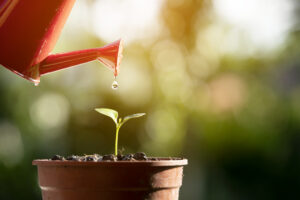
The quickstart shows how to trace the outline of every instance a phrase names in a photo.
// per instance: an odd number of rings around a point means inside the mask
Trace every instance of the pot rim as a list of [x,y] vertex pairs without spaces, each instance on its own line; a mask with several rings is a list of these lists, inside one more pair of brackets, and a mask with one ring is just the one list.
[[141,160],[135,161],[103,161],[99,162],[87,161],[71,161],[65,160],[63,161],[59,160],[39,159],[33,160],[32,164],[34,165],[41,166],[112,166],[118,166],[116,167],[123,166],[136,166],[134,167],[141,166],[162,166],[160,167],[168,166],[172,167],[173,166],[183,166],[188,164],[188,160],[184,158],[166,157],[155,157],[160,160],[151,160],[139,161]]

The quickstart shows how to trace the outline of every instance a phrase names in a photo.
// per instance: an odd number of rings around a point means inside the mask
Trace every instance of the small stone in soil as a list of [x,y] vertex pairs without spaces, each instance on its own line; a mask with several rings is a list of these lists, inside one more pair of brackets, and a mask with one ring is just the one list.
[[129,154],[125,155],[122,159],[122,160],[127,161],[131,161],[136,160],[132,157],[134,157],[133,154]]
[[67,160],[72,161],[80,161],[80,157],[73,155],[69,156],[65,159]]
[[94,154],[93,156],[96,158],[102,157],[98,154]]
[[97,162],[101,162],[102,160],[102,156],[99,156],[97,160]]
[[87,161],[96,161],[96,157],[92,156],[86,156],[84,160]]
[[121,154],[118,154],[117,156],[117,160],[122,160],[125,156]]
[[104,155],[102,158],[103,161],[117,161],[117,157],[115,155],[111,154],[107,155]]
[[147,160],[147,158],[146,154],[142,152],[137,152],[139,153],[135,153],[133,157],[134,159],[139,160]]
[[59,155],[55,155],[50,159],[53,160],[64,160],[64,157]]

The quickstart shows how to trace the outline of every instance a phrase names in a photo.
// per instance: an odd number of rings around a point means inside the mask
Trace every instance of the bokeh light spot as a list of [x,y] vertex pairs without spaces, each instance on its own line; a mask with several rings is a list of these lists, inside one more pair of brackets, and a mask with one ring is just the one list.
[[11,124],[7,122],[0,122],[0,162],[2,162],[6,165],[8,166],[12,166],[20,162],[23,157],[24,152],[22,139],[19,131],[16,127]]
[[46,130],[60,127],[64,125],[68,120],[69,116],[69,103],[67,99],[63,96],[55,93],[46,93],[40,97],[33,103],[31,107],[30,114],[31,118],[35,125],[42,129]]
[[148,74],[150,74],[149,73],[146,68],[146,63],[138,60],[132,60],[128,59],[123,62],[122,66],[124,69],[120,75],[117,78],[119,85],[119,87],[117,93],[120,97],[127,105],[132,106],[141,106],[148,102],[151,98],[152,92],[152,88],[151,79]]
[[212,109],[215,111],[227,111],[236,109],[240,107],[244,103],[246,96],[246,87],[244,81],[239,77],[233,74],[222,74],[211,82],[210,85],[210,92],[212,104]]

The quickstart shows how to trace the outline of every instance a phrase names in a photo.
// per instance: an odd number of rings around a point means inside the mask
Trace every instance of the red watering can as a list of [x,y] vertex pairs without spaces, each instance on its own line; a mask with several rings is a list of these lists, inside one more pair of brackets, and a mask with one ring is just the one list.
[[54,47],[69,14],[76,0],[0,0],[0,64],[17,74],[37,84],[40,82],[40,76],[51,72],[97,59],[114,72],[114,76],[118,76],[119,66],[122,55],[122,45],[120,40],[100,48],[87,49],[65,53],[55,54],[49,54]]

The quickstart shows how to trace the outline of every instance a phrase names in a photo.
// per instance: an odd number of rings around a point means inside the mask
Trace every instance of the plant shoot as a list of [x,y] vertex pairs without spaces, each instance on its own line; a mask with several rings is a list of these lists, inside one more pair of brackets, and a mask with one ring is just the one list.
[[104,108],[96,108],[95,110],[100,113],[109,117],[114,121],[116,126],[115,141],[115,153],[114,153],[117,157],[118,151],[118,138],[119,130],[123,124],[129,120],[130,119],[137,118],[141,117],[145,115],[145,113],[138,113],[127,116],[123,118],[118,118],[118,112],[112,109]]

